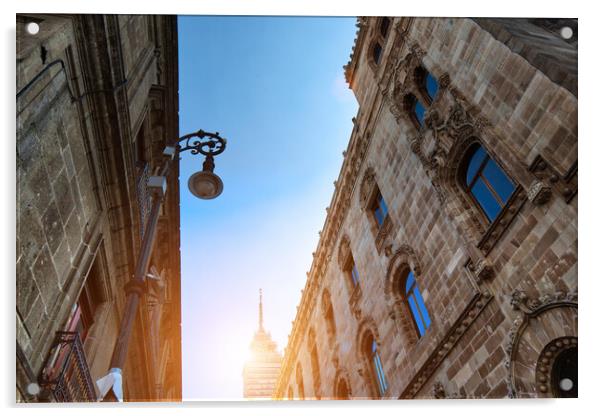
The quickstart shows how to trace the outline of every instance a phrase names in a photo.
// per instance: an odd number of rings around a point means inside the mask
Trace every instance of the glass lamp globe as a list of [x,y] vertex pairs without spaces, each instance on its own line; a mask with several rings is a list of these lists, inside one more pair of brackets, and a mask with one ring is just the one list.
[[223,189],[223,183],[220,177],[210,171],[205,170],[197,172],[190,177],[188,181],[188,186],[191,193],[198,198],[203,199],[214,199],[222,193]]

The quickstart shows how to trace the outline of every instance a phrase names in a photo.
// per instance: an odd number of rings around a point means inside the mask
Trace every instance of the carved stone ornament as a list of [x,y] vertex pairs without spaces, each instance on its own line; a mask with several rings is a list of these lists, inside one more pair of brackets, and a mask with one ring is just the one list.
[[393,76],[389,78],[389,86],[385,95],[388,99],[390,103],[390,110],[397,120],[400,121],[407,116],[407,110],[404,105],[404,97],[408,94],[412,94],[417,97],[421,95],[414,76],[416,68],[422,65],[422,59],[426,53],[415,43],[409,47],[410,52],[404,56],[399,58],[393,69]]
[[[515,364],[520,354],[532,354],[537,353],[532,348],[522,351],[518,348],[523,334],[529,329],[531,320],[537,317],[538,327],[542,324],[541,319],[544,314],[560,310],[573,310],[576,318],[578,296],[576,292],[568,292],[558,291],[553,294],[548,294],[534,298],[529,297],[523,290],[514,290],[510,296],[509,302],[514,310],[520,311],[520,315],[516,317],[508,334],[508,340],[504,348],[506,356],[504,366],[509,370],[506,382],[509,397],[540,397],[550,391],[538,389],[538,396],[533,396],[532,393],[519,392],[516,387],[522,384],[516,382],[517,374],[515,370]],[[525,379],[523,369],[520,374],[523,383],[531,383],[537,380]],[[567,330],[576,331],[576,328],[563,328]],[[539,382],[549,382],[540,377]],[[525,366],[526,362],[521,362],[521,369]],[[531,332],[526,338],[535,336]],[[538,359],[530,357],[532,362]],[[568,333],[567,337],[575,337]],[[533,366],[536,364],[531,362]]]
[[529,189],[529,198],[534,204],[538,205],[545,204],[552,197],[552,191],[558,192],[568,204],[577,193],[577,164],[576,161],[563,177],[539,154],[529,166],[529,170],[536,179]]
[[465,398],[464,396],[458,393],[448,393],[445,389],[444,384],[440,381],[438,381],[434,383],[432,392],[435,399],[456,399]]
[[493,277],[494,273],[493,267],[490,264],[488,260],[484,258],[481,258],[477,260],[476,264],[469,263],[469,269],[473,272],[476,279],[477,283],[480,283],[484,281],[489,280]]
[[351,254],[350,243],[349,237],[347,235],[343,235],[339,244],[338,257],[339,266],[343,270],[345,270],[350,259]]
[[536,205],[543,205],[549,201],[551,197],[552,193],[552,189],[541,181],[536,179],[529,187],[527,191],[527,196],[529,200]]
[[383,254],[383,250],[387,256],[391,255],[392,250],[392,246],[393,242],[392,238],[393,232],[393,226],[391,218],[389,214],[387,214],[382,224],[378,230],[375,240],[376,249],[379,254]]
[[359,199],[360,197],[360,205],[363,210],[367,209],[368,205],[371,201],[372,196],[373,196],[376,189],[376,182],[374,169],[372,167],[368,167],[365,172],[360,186]]
[[362,292],[361,288],[358,283],[353,289],[351,294],[349,298],[349,305],[352,312],[354,316],[358,321],[362,319],[362,312],[361,308],[359,304],[362,296]]
[[442,399],[446,398],[446,392],[443,385],[440,381],[438,381],[434,383],[433,388],[433,397],[436,399]]

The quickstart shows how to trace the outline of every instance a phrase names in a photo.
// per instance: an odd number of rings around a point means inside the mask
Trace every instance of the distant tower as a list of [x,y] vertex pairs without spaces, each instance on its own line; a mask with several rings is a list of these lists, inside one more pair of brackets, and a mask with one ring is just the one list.
[[263,324],[262,292],[260,288],[259,293],[259,326],[250,345],[251,357],[245,364],[243,371],[244,391],[244,398],[253,399],[270,399],[275,388],[276,382],[279,374],[282,358],[281,354],[277,350],[277,345],[272,339],[269,333],[264,330]]

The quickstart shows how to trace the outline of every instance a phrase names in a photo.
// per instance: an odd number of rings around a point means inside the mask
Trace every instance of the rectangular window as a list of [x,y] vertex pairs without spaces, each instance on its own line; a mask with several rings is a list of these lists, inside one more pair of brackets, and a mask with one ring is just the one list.
[[379,227],[381,227],[385,220],[386,216],[388,212],[388,209],[383,197],[379,192],[376,198],[373,208],[373,213]]
[[94,262],[89,272],[84,285],[77,300],[72,309],[67,325],[67,331],[74,332],[78,332],[82,342],[84,342],[88,335],[90,329],[94,323],[94,319],[96,311],[102,300],[99,287],[101,278],[101,272],[99,267],[97,258]]
[[372,344],[373,351],[373,355],[372,357],[376,375],[378,382],[379,392],[382,397],[385,393],[388,387],[383,368],[381,360],[377,350],[376,342],[373,341],[373,346]]
[[356,266],[354,262],[353,261],[352,266],[350,271],[351,275],[351,279],[354,286],[354,287],[358,285],[359,283],[360,276]]
[[479,202],[490,221],[493,221],[498,215],[502,208],[498,202],[495,198],[490,190],[485,184],[479,176],[474,184],[471,190],[472,193]]

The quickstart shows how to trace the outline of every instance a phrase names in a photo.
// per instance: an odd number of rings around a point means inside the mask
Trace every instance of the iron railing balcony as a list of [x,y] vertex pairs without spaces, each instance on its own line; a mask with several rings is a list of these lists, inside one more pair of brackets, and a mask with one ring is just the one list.
[[96,394],[81,340],[77,332],[58,331],[43,370],[39,383],[45,392],[46,399],[57,402],[92,402],[97,401]]

